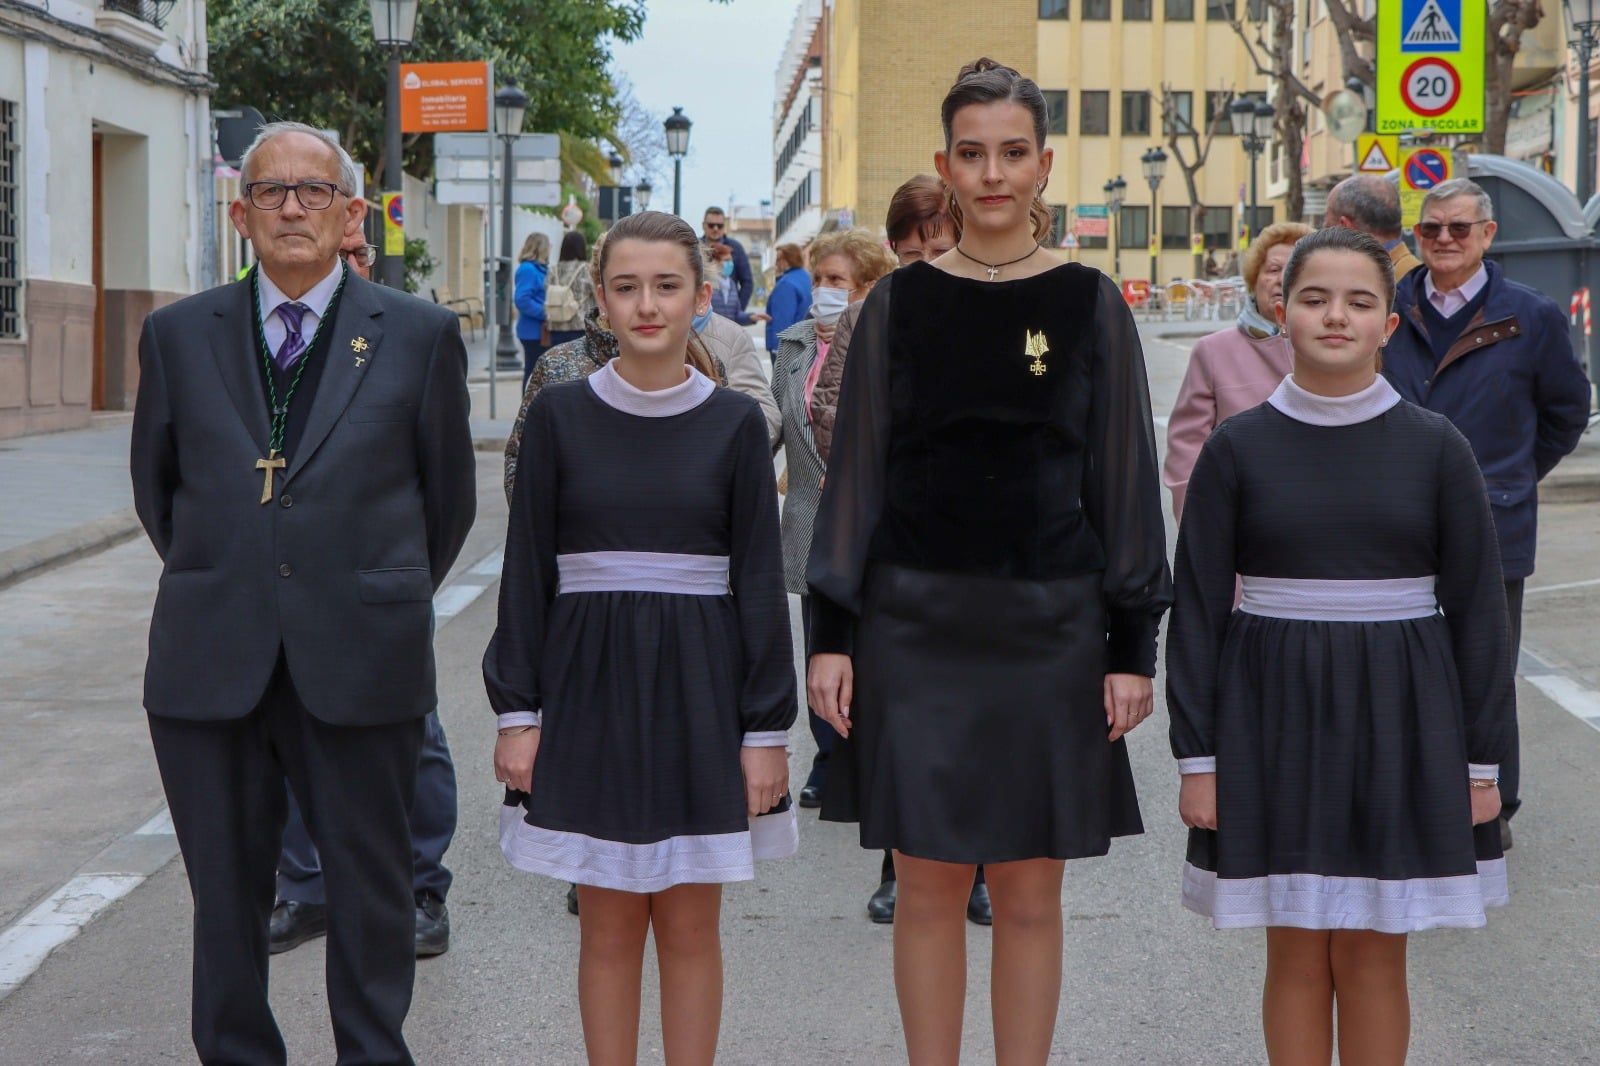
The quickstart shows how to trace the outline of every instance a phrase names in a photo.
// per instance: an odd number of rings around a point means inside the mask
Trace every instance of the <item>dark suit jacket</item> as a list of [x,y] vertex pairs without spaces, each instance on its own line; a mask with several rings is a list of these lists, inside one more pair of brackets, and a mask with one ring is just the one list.
[[153,715],[194,720],[225,720],[248,715],[262,696],[282,649],[300,699],[316,718],[338,725],[383,724],[425,715],[436,706],[431,599],[462,547],[476,512],[475,462],[469,428],[465,352],[455,315],[430,303],[351,276],[334,313],[325,363],[301,436],[268,504],[260,504],[263,476],[254,463],[266,456],[269,424],[249,279],[188,297],[147,317],[140,342],[141,376],[133,426],[131,464],[136,510],[164,565],[151,624],[144,701]]

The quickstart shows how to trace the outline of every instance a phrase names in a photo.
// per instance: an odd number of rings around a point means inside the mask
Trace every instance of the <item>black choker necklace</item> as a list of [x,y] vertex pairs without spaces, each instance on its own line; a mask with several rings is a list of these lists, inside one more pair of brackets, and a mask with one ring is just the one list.
[[959,254],[973,262],[978,264],[986,269],[991,282],[996,280],[1002,268],[1022,262],[1038,252],[1043,245],[1036,243],[1033,249],[1021,257],[1005,262],[996,264],[990,264],[969,254],[958,244],[956,248]]

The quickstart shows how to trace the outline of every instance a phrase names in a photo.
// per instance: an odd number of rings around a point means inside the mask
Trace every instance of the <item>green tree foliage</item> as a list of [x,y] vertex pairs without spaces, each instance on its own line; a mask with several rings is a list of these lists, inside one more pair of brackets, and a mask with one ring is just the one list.
[[[219,84],[215,107],[256,106],[269,120],[290,119],[337,131],[352,156],[376,176],[383,171],[383,129],[387,59],[374,40],[368,5],[360,0],[212,0],[208,6],[210,69]],[[469,3],[423,0],[419,7],[415,39],[404,58],[410,62],[491,60],[497,84],[513,78],[530,96],[524,130],[560,132],[574,139],[611,139],[620,117],[608,70],[611,42],[635,40],[643,30],[646,0],[473,0]],[[431,138],[410,136],[406,145],[406,170],[423,175],[431,171]]]

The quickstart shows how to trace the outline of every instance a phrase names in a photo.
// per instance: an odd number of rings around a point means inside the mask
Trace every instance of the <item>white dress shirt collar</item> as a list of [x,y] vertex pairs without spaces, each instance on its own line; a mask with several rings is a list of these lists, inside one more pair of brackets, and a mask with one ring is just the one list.
[[296,301],[291,301],[271,279],[264,269],[257,265],[260,299],[259,310],[269,351],[276,352],[287,335],[287,328],[275,310],[281,303],[297,302],[309,309],[302,319],[301,332],[308,347],[336,291],[345,268],[342,262],[336,262],[332,271]]
[[1437,311],[1446,318],[1452,316],[1473,300],[1488,282],[1487,266],[1481,262],[1478,270],[1457,289],[1449,291],[1441,291],[1436,288],[1430,270],[1424,280],[1425,295]]

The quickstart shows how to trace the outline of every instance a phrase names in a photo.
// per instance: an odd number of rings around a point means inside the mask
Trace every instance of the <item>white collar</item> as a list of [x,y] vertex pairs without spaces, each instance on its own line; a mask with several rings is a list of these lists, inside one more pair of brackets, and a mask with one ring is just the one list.
[[1371,385],[1356,393],[1341,397],[1329,397],[1309,392],[1298,385],[1292,374],[1284,378],[1267,402],[1286,416],[1303,423],[1319,426],[1347,426],[1372,420],[1398,404],[1401,398],[1383,375],[1379,374]]
[[[1458,295],[1463,303],[1470,303],[1488,282],[1488,274],[1486,265],[1480,261],[1479,269],[1456,290],[1452,290],[1453,294]],[[1439,291],[1434,283],[1431,270],[1429,270],[1424,280],[1425,293],[1431,303]]]
[[628,414],[646,417],[666,417],[681,414],[699,407],[715,390],[716,384],[692,367],[685,365],[686,377],[682,383],[665,389],[649,391],[639,389],[625,381],[615,370],[615,361],[611,361],[586,379],[597,397],[609,406]]
[[258,263],[257,268],[261,303],[260,312],[263,322],[283,302],[297,302],[306,306],[319,320],[324,316],[341,279],[344,265],[336,260],[333,270],[296,301],[291,301],[271,279]]

